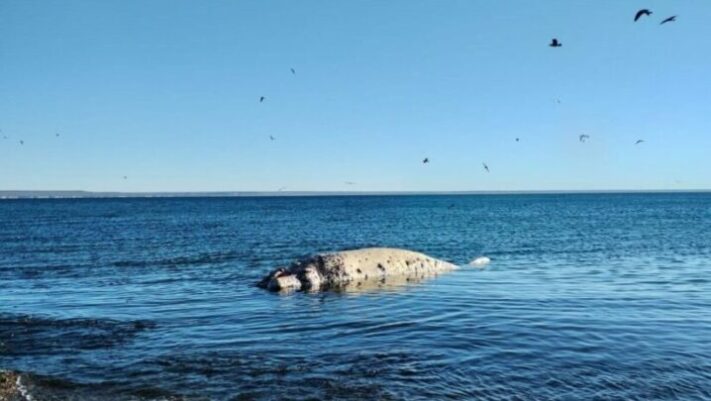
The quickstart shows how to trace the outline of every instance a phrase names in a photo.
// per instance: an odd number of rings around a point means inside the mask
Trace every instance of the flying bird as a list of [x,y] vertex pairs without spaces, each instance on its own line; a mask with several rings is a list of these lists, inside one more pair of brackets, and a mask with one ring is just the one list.
[[642,139],[638,139],[635,143],[635,145],[637,145],[642,143],[645,141]]
[[515,141],[518,142],[521,140],[517,137],[516,139],[515,137]]
[[354,185],[357,183],[350,181],[345,181],[344,183],[347,185]]
[[672,22],[676,21],[676,15],[669,17],[660,22],[660,25],[670,22]]
[[635,16],[634,19],[635,22],[639,20],[643,15],[645,16],[649,16],[653,13],[650,10],[646,9],[642,9],[638,11]]
[[274,141],[275,139],[275,137],[271,135],[269,137],[271,141]]
[[294,75],[295,75],[295,69],[294,68],[290,68],[291,73]]
[[61,135],[57,132],[56,134],[55,132],[55,136],[58,137]]
[[486,171],[488,174],[490,171],[488,165],[486,163],[482,163],[483,167]]
[[428,158],[424,158],[426,159],[423,159],[422,163],[425,164],[429,163],[429,159]]
[[123,176],[123,179],[126,180],[127,180],[127,176]]
[[22,145],[24,145],[24,140],[20,140],[19,143]]
[[590,136],[585,134],[581,134],[583,135],[579,135],[579,141],[581,142],[585,142],[586,140],[590,138]]
[[548,45],[551,47],[562,47],[562,43],[559,42],[557,38],[553,38],[550,44]]
[[260,100],[260,103],[264,101],[265,99],[265,97],[263,96],[261,96],[259,102]]

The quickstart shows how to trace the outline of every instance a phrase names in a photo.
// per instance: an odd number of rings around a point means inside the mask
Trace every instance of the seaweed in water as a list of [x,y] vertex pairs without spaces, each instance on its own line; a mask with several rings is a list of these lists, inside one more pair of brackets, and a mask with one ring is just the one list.
[[108,348],[127,342],[139,332],[145,330],[155,328],[155,322],[145,320],[131,321],[126,322],[108,319],[53,319],[41,317],[21,315],[0,314],[0,355],[7,356],[36,355],[51,354],[64,351],[85,350]]

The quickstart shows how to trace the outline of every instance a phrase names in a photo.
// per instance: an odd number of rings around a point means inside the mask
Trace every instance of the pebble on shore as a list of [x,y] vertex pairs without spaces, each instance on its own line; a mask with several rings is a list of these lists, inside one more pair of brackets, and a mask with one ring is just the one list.
[[19,399],[19,394],[17,386],[17,383],[19,375],[17,373],[10,371],[0,371],[0,401],[13,401]]

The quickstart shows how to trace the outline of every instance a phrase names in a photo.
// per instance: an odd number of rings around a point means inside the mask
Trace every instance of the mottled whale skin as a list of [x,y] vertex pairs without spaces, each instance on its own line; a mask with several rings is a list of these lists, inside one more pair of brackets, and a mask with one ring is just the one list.
[[388,284],[389,281],[403,282],[420,281],[444,272],[455,270],[459,267],[448,262],[431,257],[421,253],[402,249],[390,248],[366,248],[360,249],[317,254],[311,257],[300,260],[285,268],[279,268],[271,272],[259,282],[257,286],[273,291],[294,291],[298,290],[315,291],[352,287],[371,286],[375,283]]

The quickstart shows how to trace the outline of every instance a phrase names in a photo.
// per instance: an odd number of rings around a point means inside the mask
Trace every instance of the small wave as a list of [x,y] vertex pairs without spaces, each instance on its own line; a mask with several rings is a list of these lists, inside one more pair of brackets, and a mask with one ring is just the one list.
[[20,395],[24,400],[29,401],[33,401],[34,399],[27,388],[22,382],[22,376],[18,375],[16,380],[16,384],[17,390]]

